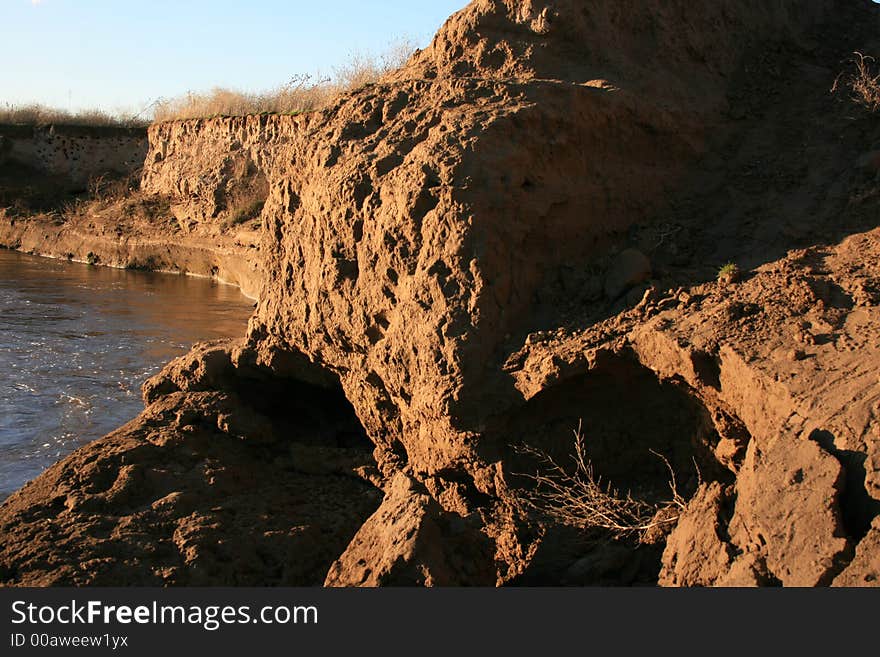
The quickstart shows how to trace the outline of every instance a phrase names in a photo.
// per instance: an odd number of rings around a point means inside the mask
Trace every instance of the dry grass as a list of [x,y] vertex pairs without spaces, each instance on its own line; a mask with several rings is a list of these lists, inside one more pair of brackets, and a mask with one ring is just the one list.
[[410,39],[400,39],[381,55],[353,54],[347,63],[335,69],[332,76],[322,77],[307,75],[296,75],[280,87],[260,93],[250,93],[219,87],[203,93],[190,92],[178,98],[157,100],[141,113],[131,117],[111,114],[98,110],[83,111],[74,113],[37,104],[15,106],[8,104],[0,110],[0,124],[142,127],[148,125],[150,120],[142,117],[151,109],[155,122],[183,119],[260,114],[295,114],[318,110],[328,105],[340,94],[374,82],[387,73],[401,67],[417,48]]
[[580,424],[574,434],[573,470],[560,465],[546,452],[527,446],[520,449],[521,453],[536,459],[542,469],[537,475],[524,475],[535,482],[535,488],[525,495],[530,506],[564,524],[587,530],[601,530],[616,539],[633,538],[642,541],[649,532],[674,526],[687,503],[677,490],[675,474],[667,459],[655,453],[666,465],[670,474],[669,484],[670,496],[665,502],[653,503],[634,498],[629,492],[622,494],[609,483],[603,483],[596,474],[588,457]]
[[309,76],[300,76],[292,79],[277,89],[261,93],[248,93],[222,88],[216,88],[204,93],[189,92],[184,96],[169,100],[163,100],[157,103],[154,113],[154,121],[159,122],[182,119],[205,118],[219,116],[239,116],[264,113],[293,114],[312,111],[327,104],[337,93],[331,86],[328,81],[314,80]]
[[48,107],[40,104],[14,105],[6,103],[0,110],[0,123],[44,126],[49,125],[102,126],[121,127],[143,127],[149,124],[149,120],[110,114],[96,109],[74,112]]
[[835,94],[843,89],[848,91],[852,100],[872,113],[880,110],[880,72],[876,71],[874,66],[875,58],[855,52],[851,61],[852,70],[841,73],[835,81],[831,91]]
[[334,70],[334,75],[327,77],[317,77],[309,75],[297,75],[278,88],[260,93],[251,93],[222,88],[217,88],[204,93],[190,92],[179,98],[157,101],[153,119],[157,122],[182,119],[203,118],[217,116],[238,116],[267,113],[278,114],[295,114],[317,110],[328,105],[340,94],[377,81],[383,75],[402,66],[416,49],[411,40],[401,40],[380,56],[353,54],[346,64]]

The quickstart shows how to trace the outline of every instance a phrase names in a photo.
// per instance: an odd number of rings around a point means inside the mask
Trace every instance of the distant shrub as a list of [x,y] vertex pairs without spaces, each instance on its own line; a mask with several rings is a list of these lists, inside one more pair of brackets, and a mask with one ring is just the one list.
[[235,208],[230,218],[231,225],[237,225],[242,224],[257,218],[261,214],[266,199],[255,199],[239,207]]
[[90,177],[87,186],[87,191],[92,199],[103,201],[119,201],[124,199],[139,188],[142,169],[141,167],[124,174],[116,173],[104,174]]
[[880,72],[871,65],[876,61],[873,57],[867,56],[859,52],[855,52],[851,61],[852,67],[850,71],[841,73],[835,81],[832,89],[832,93],[840,92],[841,88],[848,90],[852,100],[872,113],[880,110]]
[[161,265],[154,255],[150,255],[143,260],[133,259],[127,262],[125,268],[129,270],[138,271],[155,271],[160,269]]

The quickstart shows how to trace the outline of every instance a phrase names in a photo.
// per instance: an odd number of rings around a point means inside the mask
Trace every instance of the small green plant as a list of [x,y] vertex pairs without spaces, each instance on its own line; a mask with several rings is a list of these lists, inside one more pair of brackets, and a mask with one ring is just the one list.
[[86,256],[86,260],[89,265],[96,265],[100,263],[100,256],[90,251]]
[[719,269],[717,275],[717,281],[723,284],[736,282],[741,277],[741,271],[738,266],[732,262],[728,262]]

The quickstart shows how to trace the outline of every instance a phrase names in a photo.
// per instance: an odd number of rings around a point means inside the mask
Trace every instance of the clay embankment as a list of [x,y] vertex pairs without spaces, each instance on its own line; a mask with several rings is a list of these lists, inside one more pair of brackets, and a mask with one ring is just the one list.
[[0,166],[5,167],[19,166],[65,180],[72,190],[85,188],[89,181],[98,176],[125,174],[140,167],[147,152],[147,137],[145,128],[103,127],[53,125],[45,126],[9,125],[0,124]]
[[[146,412],[132,423],[72,455],[11,497],[0,509],[0,578],[11,583],[111,583],[542,584],[794,585],[872,584],[880,578],[880,410],[878,177],[868,152],[880,144],[877,120],[827,92],[849,52],[877,50],[878,8],[861,0],[714,3],[666,2],[508,2],[480,0],[455,15],[403,70],[309,117],[272,119],[265,150],[240,139],[237,151],[265,174],[269,192],[262,210],[265,268],[260,303],[244,340],[195,348],[145,385]],[[683,499],[657,530],[640,539],[568,523],[526,504],[539,465],[520,450],[525,443],[567,463],[580,424],[596,473],[649,506],[669,498],[670,466]],[[168,185],[203,204],[220,173],[207,161],[206,185],[169,150],[162,154]],[[736,261],[746,274],[726,285],[713,280],[726,261]]]
[[0,217],[0,245],[34,254],[110,266],[167,271],[213,277],[240,286],[245,294],[256,298],[261,281],[260,254],[260,215],[269,187],[262,168],[280,129],[295,129],[295,123],[262,116],[236,119],[195,120],[152,125],[146,134],[128,129],[12,126],[0,129]]

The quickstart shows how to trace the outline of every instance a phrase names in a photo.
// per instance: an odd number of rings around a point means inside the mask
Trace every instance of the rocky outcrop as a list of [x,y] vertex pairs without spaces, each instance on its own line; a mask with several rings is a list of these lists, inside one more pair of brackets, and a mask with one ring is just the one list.
[[268,370],[246,365],[250,354],[235,343],[203,346],[208,376],[219,376],[224,367],[219,353],[226,353],[226,392],[195,392],[196,382],[187,391],[164,394],[134,421],[61,462],[5,501],[0,522],[1,579],[37,585],[321,585],[330,565],[381,501],[381,495],[367,480],[371,462],[367,439],[339,392],[270,376]]
[[398,472],[387,485],[385,498],[377,511],[364,523],[343,554],[331,567],[324,582],[325,586],[377,586],[400,585],[439,586],[468,585],[495,585],[496,577],[490,541],[479,530],[479,525],[446,511],[427,491],[405,474]]
[[[370,433],[389,452],[399,442],[412,466],[428,474],[480,460],[472,447],[487,418],[520,402],[502,365],[510,344],[551,319],[561,298],[592,291],[582,272],[611,247],[614,238],[663,202],[663,194],[705,148],[704,132],[725,105],[724,78],[752,43],[806,27],[819,6],[788,3],[738,3],[734,9],[707,8],[685,22],[690,6],[680,2],[661,12],[640,3],[626,11],[606,2],[585,9],[578,3],[478,2],[450,20],[429,48],[390,82],[364,90],[310,121],[289,169],[281,172],[266,207],[267,288],[274,291],[259,307],[252,335],[284,336],[286,344],[341,374],[343,385]],[[615,65],[603,66],[603,55],[571,52],[576,43],[590,43],[618,18],[626,22],[614,31],[620,41],[598,53],[614,53]],[[663,33],[678,34],[695,20],[694,31],[714,46],[698,48],[684,37],[666,44]],[[650,48],[630,22],[655,23],[656,48]],[[645,50],[657,54],[649,68],[640,61]]]
[[303,130],[304,117],[269,115],[260,115],[219,119],[172,121],[152,125],[149,130],[150,148],[146,155],[140,188],[147,193],[166,196],[170,199],[172,213],[179,221],[191,225],[231,217],[256,205],[262,206],[268,194],[267,174],[273,166],[275,158],[284,155],[284,145],[293,141]]
[[[146,384],[147,412],[121,432],[166,431],[199,458],[206,447],[179,440],[193,427],[241,442],[210,442],[217,463],[236,463],[243,449],[257,478],[279,482],[277,459],[314,477],[344,477],[354,513],[308,570],[328,585],[437,584],[524,584],[813,585],[869,583],[876,579],[879,357],[877,187],[871,173],[853,163],[878,134],[875,121],[853,121],[851,108],[827,93],[843,55],[870,44],[877,9],[862,2],[747,1],[723,4],[478,0],[451,18],[433,41],[403,69],[313,115],[181,123],[154,128],[144,188],[169,190],[176,219],[200,231],[264,176],[267,194],[262,211],[264,272],[259,304],[243,342],[201,347]],[[567,464],[580,426],[593,473],[658,512],[649,532],[618,532],[566,522],[529,502],[540,453]],[[43,520],[36,535],[27,509],[46,508],[63,485],[63,463],[17,494],[0,511],[0,521],[18,533],[0,552],[7,582],[41,582],[41,570],[23,557],[24,537],[73,569],[109,538],[69,539],[61,549],[49,545],[49,535],[72,537],[85,515]],[[118,478],[122,465],[111,457],[116,433],[67,460],[73,473],[92,461]],[[209,472],[175,483],[201,510],[215,504]],[[211,516],[211,531],[194,525],[193,541],[238,528],[243,521]],[[280,499],[287,511],[276,521],[298,527],[299,506]],[[743,275],[715,281],[719,266],[736,261]],[[120,521],[114,502],[87,517]],[[107,581],[109,569],[78,574],[77,582]],[[300,547],[286,543],[268,550],[274,562]],[[361,487],[375,487],[370,508],[356,504]],[[274,523],[251,532],[257,542],[278,529]],[[141,460],[133,445],[125,445],[125,463]],[[369,443],[373,459],[356,461]]]

